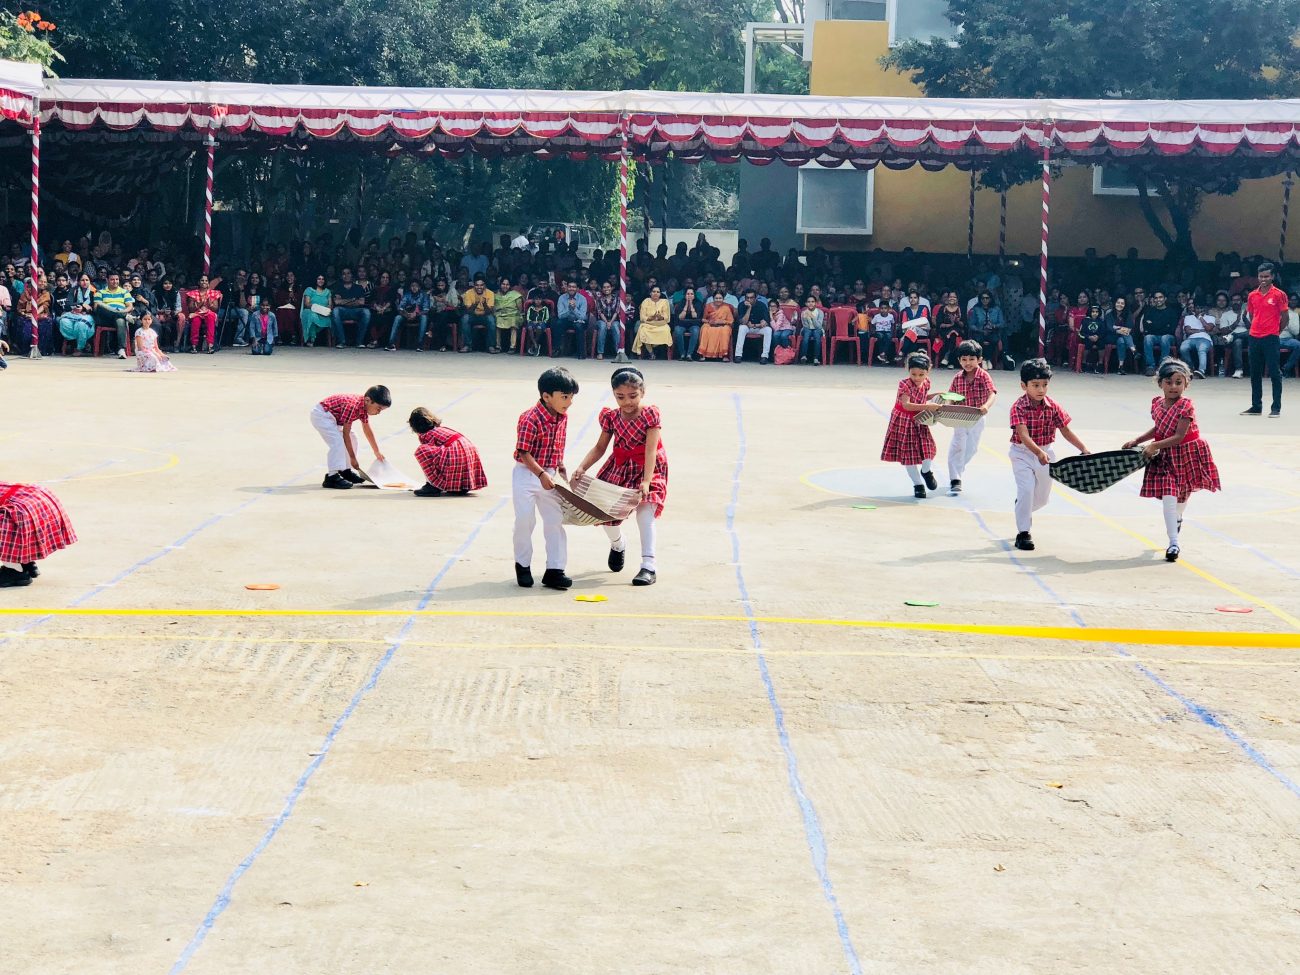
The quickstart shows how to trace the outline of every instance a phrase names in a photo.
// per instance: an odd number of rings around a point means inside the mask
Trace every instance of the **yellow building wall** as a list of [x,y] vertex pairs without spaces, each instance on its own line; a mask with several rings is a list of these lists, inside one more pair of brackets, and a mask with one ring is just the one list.
[[[908,247],[927,252],[964,253],[968,242],[969,174],[951,167],[934,174],[917,167],[902,172],[876,169],[874,229],[869,246],[896,252]],[[1051,253],[1066,256],[1081,256],[1090,246],[1103,256],[1136,247],[1142,257],[1163,257],[1164,249],[1149,228],[1134,197],[1093,195],[1091,167],[1070,165],[1053,181],[1051,208]],[[814,95],[915,97],[922,93],[909,76],[880,67],[879,58],[888,52],[888,25],[882,22],[822,21],[815,26],[810,88]],[[1282,176],[1269,179],[1245,181],[1233,196],[1207,195],[1193,225],[1193,240],[1203,259],[1221,250],[1275,256],[1280,234]],[[1038,182],[1013,188],[1008,194],[1007,253],[1039,253],[1041,188]],[[982,254],[997,253],[999,204],[997,192],[977,191],[975,251]],[[860,250],[862,238],[814,237],[808,245]]]

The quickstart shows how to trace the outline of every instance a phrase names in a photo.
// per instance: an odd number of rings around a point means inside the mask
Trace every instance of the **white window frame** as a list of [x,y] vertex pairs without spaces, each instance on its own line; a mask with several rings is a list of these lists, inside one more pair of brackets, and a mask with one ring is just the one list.
[[[887,44],[890,49],[898,46],[899,42],[896,36],[896,27],[898,19],[898,6],[899,0],[887,0],[887,8],[886,17],[888,28]],[[950,46],[956,46],[958,42],[954,39],[949,42]]]
[[[1136,198],[1140,195],[1136,187],[1127,187],[1105,186],[1104,181],[1104,165],[1099,164],[1092,166],[1092,192],[1094,196],[1107,196]],[[1154,187],[1149,187],[1148,196],[1160,196],[1159,191]]]
[[838,168],[822,167],[814,163],[810,163],[798,169],[798,181],[796,189],[796,233],[808,235],[824,235],[858,237],[872,236],[874,232],[874,209],[875,169],[866,170],[867,183],[863,226],[855,228],[835,227],[830,228],[805,226],[803,216],[803,192],[802,187],[805,173],[813,171],[838,172],[844,171],[863,172],[848,166]]

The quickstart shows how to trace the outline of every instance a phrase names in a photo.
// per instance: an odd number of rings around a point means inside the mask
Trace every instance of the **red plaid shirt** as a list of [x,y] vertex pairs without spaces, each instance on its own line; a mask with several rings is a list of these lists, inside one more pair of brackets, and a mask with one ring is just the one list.
[[335,394],[323,400],[319,405],[334,417],[340,427],[359,419],[363,424],[368,424],[368,415],[366,411],[363,396],[347,394]]
[[1035,406],[1027,394],[1017,399],[1012,406],[1010,413],[1011,443],[1016,444],[1021,443],[1015,427],[1023,423],[1034,443],[1041,447],[1046,447],[1054,442],[1057,430],[1067,426],[1071,423],[1071,417],[1054,401],[1049,397],[1045,397],[1040,406]]
[[968,374],[963,370],[953,377],[950,387],[950,392],[962,394],[965,398],[963,405],[975,407],[983,407],[997,390],[989,373],[982,368],[978,367],[974,370],[973,378],[968,378]]
[[518,423],[515,459],[519,460],[522,453],[529,453],[543,470],[553,470],[563,466],[567,427],[567,415],[555,414],[540,402],[520,415]]

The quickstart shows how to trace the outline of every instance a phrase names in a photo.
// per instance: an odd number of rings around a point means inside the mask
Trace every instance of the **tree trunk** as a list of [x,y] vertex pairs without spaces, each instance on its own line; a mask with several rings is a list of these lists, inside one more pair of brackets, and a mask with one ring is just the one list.
[[[1167,180],[1162,176],[1134,171],[1132,175],[1138,192],[1139,207],[1153,233],[1166,249],[1166,257],[1195,260],[1196,254],[1192,237],[1191,221],[1199,206],[1201,191],[1191,180]],[[1168,226],[1156,209],[1150,193],[1150,182],[1155,182],[1159,200],[1169,220]]]

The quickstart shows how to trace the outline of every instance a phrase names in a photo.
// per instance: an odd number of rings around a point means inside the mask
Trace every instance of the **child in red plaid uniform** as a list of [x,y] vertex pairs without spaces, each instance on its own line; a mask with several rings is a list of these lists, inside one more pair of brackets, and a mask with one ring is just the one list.
[[38,486],[0,482],[0,588],[28,586],[40,574],[36,562],[76,542],[77,537],[62,505],[52,493]]
[[[971,339],[959,343],[956,350],[961,370],[952,380],[949,391],[964,396],[962,405],[978,408],[986,416],[996,398],[997,390],[989,373],[982,368],[983,352],[981,344]],[[950,477],[950,495],[955,496],[961,493],[964,470],[976,453],[985,427],[985,420],[982,416],[973,427],[954,429],[948,456],[948,465]]]
[[1014,545],[1019,550],[1032,551],[1035,547],[1030,531],[1032,524],[1032,513],[1046,505],[1051,492],[1051,481],[1048,466],[1055,458],[1050,446],[1054,442],[1057,431],[1083,455],[1091,453],[1070,428],[1071,418],[1066,411],[1046,395],[1053,371],[1045,358],[1024,361],[1020,370],[1023,395],[1013,403],[1010,414],[1011,437],[1010,458],[1017,489],[1015,508],[1017,534]]
[[[635,586],[653,586],[657,578],[655,551],[655,520],[662,514],[667,492],[668,463],[661,437],[661,419],[658,407],[643,405],[645,383],[643,374],[635,368],[623,367],[612,373],[611,384],[618,409],[602,409],[599,415],[601,433],[596,444],[579,465],[575,477],[585,472],[602,458],[612,442],[614,451],[597,476],[600,480],[641,492],[642,501],[636,508],[635,515],[641,542],[641,567],[631,584]],[[626,546],[620,523],[604,526],[611,543],[607,566],[617,573],[624,567]]]
[[908,356],[906,363],[910,375],[899,382],[896,400],[889,421],[882,450],[881,459],[887,462],[896,462],[904,465],[914,487],[914,497],[921,499],[927,497],[926,488],[937,491],[938,483],[931,469],[932,462],[936,454],[936,446],[930,428],[915,421],[918,414],[934,407],[929,401],[931,360],[925,352],[915,352]]
[[365,480],[353,470],[361,469],[356,454],[358,439],[352,426],[359,419],[377,461],[384,461],[369,423],[369,417],[377,415],[392,404],[390,391],[384,385],[376,385],[369,388],[364,395],[335,394],[315,405],[310,415],[311,423],[328,446],[327,472],[322,484],[323,488],[348,489]]
[[412,493],[420,497],[438,497],[445,494],[462,495],[485,488],[488,484],[478,451],[472,443],[460,433],[444,426],[440,418],[427,409],[422,407],[413,410],[408,419],[409,426],[419,437],[420,444],[415,451],[415,457],[426,477],[426,484]]
[[1200,436],[1193,403],[1184,395],[1192,380],[1190,366],[1177,359],[1167,358],[1160,365],[1156,379],[1164,395],[1152,399],[1151,408],[1153,427],[1138,437],[1124,444],[1125,449],[1145,444],[1144,453],[1153,459],[1145,469],[1140,496],[1161,499],[1169,544],[1165,554],[1167,562],[1175,562],[1180,554],[1179,535],[1187,501],[1191,493],[1199,490],[1218,491],[1221,487],[1220,476],[1208,445]]
[[580,386],[567,369],[557,367],[546,370],[538,379],[539,402],[521,415],[518,422],[512,490],[515,515],[514,534],[514,553],[517,584],[526,588],[533,586],[531,562],[533,552],[532,533],[539,513],[542,521],[547,563],[541,584],[549,588],[566,590],[572,586],[572,579],[566,575],[567,543],[559,500],[554,491],[554,474],[565,474],[564,457],[567,429],[567,413]]

